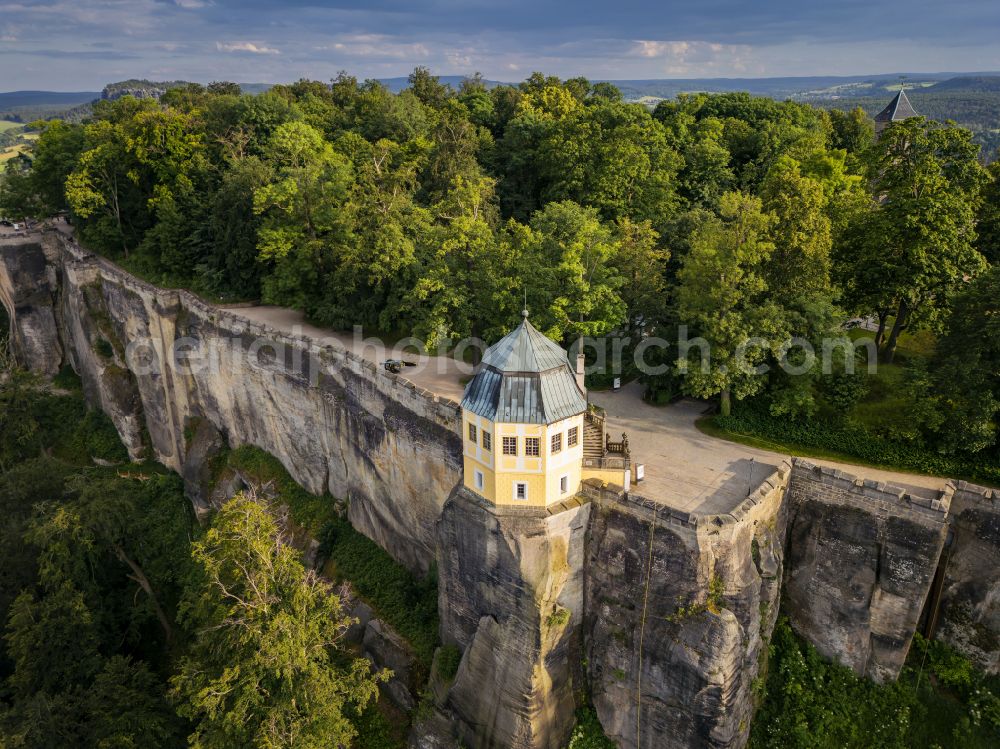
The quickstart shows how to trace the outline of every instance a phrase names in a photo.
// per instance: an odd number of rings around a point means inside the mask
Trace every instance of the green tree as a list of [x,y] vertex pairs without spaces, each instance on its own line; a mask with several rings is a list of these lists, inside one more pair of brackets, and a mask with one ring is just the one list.
[[834,149],[844,149],[848,154],[860,155],[871,145],[874,139],[874,131],[873,122],[859,106],[848,112],[833,110],[828,111],[831,127],[829,146]]
[[571,201],[551,203],[532,217],[529,249],[523,258],[522,273],[533,318],[548,336],[565,343],[580,336],[602,336],[625,321],[627,310],[619,291],[623,282],[614,264],[619,248],[618,241],[611,229],[600,221],[596,209],[583,207]]
[[992,265],[1000,264],[1000,161],[996,161],[988,168],[989,180],[983,189],[981,205],[976,225],[977,237],[977,249]]
[[468,111],[462,102],[450,100],[443,104],[436,124],[430,134],[432,145],[427,157],[427,162],[421,172],[420,179],[421,192],[427,202],[432,204],[441,200],[446,192],[458,176],[473,181],[479,178],[481,171],[477,158],[480,151],[492,145],[492,137],[488,130],[478,127],[470,120]]
[[95,224],[89,235],[105,252],[119,245],[126,258],[139,240],[130,228],[136,217],[130,214],[128,206],[135,203],[135,191],[123,135],[118,126],[104,119],[86,126],[88,149],[81,155],[76,168],[66,180],[66,198],[73,212],[82,219],[95,219]]
[[438,109],[444,106],[445,102],[450,98],[452,91],[447,85],[440,83],[440,79],[430,73],[429,69],[423,66],[417,66],[408,77],[410,88],[419,100],[426,105]]
[[626,308],[630,335],[635,333],[635,339],[654,322],[666,315],[667,291],[666,266],[670,256],[670,251],[660,246],[659,237],[649,221],[635,222],[625,217],[616,221],[615,230],[618,240],[617,252],[611,262],[622,280],[619,293]]
[[69,208],[66,192],[66,179],[73,170],[84,146],[84,128],[79,125],[67,123],[60,120],[52,120],[44,123],[33,123],[32,127],[38,127],[41,131],[31,151],[31,169],[25,173],[10,167],[5,179],[0,179],[0,208],[4,213],[14,216],[49,216]]
[[[760,199],[741,193],[723,194],[720,203],[720,217],[708,216],[694,232],[689,253],[682,261],[677,292],[678,315],[681,322],[688,325],[710,345],[710,359],[704,367],[700,358],[703,353],[696,348],[689,352],[692,360],[680,359],[677,364],[686,375],[685,388],[692,394],[700,397],[721,396],[721,414],[730,414],[732,396],[741,399],[760,391],[765,380],[752,370],[787,337],[782,312],[776,301],[766,294],[765,266],[774,249],[768,237],[773,218],[763,211]],[[762,338],[762,344],[747,346],[753,338]]]
[[267,507],[251,495],[239,494],[220,509],[205,537],[194,544],[192,555],[199,572],[185,598],[183,620],[194,634],[189,652],[181,660],[178,673],[170,680],[179,713],[194,723],[191,745],[207,748],[242,746],[283,747],[324,747],[350,744],[356,732],[344,712],[349,705],[361,710],[377,694],[377,683],[385,674],[372,675],[368,660],[357,658],[342,666],[333,658],[337,645],[350,623],[330,587],[313,572],[304,570],[296,551],[287,544]]
[[[768,236],[774,248],[768,263],[768,283],[773,288],[781,288],[785,304],[802,307],[805,299],[820,294],[829,295],[831,291],[831,263],[832,235],[831,223],[826,213],[827,199],[822,184],[802,174],[798,162],[787,156],[778,159],[763,182],[761,193],[764,209],[775,216]],[[810,332],[799,329],[800,334]]]
[[254,192],[271,182],[273,174],[269,166],[256,156],[235,159],[225,171],[218,187],[213,196],[209,221],[211,243],[198,268],[199,278],[208,289],[219,295],[229,295],[245,299],[259,298],[264,267],[258,258],[258,245],[261,217],[254,209]]
[[317,315],[321,319],[338,326],[347,327],[357,323],[373,323],[390,330],[397,324],[401,306],[414,281],[419,248],[426,240],[430,222],[430,212],[416,202],[415,196],[419,186],[418,175],[426,159],[426,141],[418,140],[404,145],[385,139],[370,143],[353,133],[346,133],[336,141],[337,150],[349,157],[354,166],[355,180],[347,206],[354,222],[352,242],[345,243],[338,257],[332,287]]
[[415,324],[415,331],[433,347],[441,341],[483,336],[484,332],[497,324],[495,312],[500,305],[500,297],[518,293],[511,278],[514,270],[496,235],[497,211],[494,200],[494,180],[482,177],[470,181],[458,175],[445,197],[432,210],[438,222],[430,233],[429,252],[413,291],[413,308],[409,313]]
[[985,172],[976,159],[978,147],[972,143],[969,131],[912,118],[888,126],[866,155],[871,189],[877,201],[871,214],[861,217],[854,231],[853,241],[846,242],[841,260],[850,299],[861,312],[878,314],[883,322],[891,314],[894,322],[884,346],[885,361],[891,362],[901,333],[914,325],[938,322],[948,307],[949,299],[966,278],[980,272],[986,263],[975,248],[975,216]]
[[993,266],[990,270],[966,286],[956,298],[946,326],[946,332],[940,341],[935,362],[935,375],[938,391],[942,396],[941,410],[949,414],[943,425],[943,445],[949,451],[979,452],[997,444],[1000,409],[1000,266]]
[[350,243],[351,215],[344,209],[352,182],[350,162],[331,147],[316,129],[302,122],[293,121],[277,126],[267,146],[266,158],[272,169],[272,182],[254,190],[254,211],[263,218],[258,233],[259,261],[273,266],[273,271],[263,282],[264,301],[305,309],[314,308],[321,295],[321,283],[324,274],[331,271],[344,246]]
[[38,404],[41,399],[39,378],[32,373],[15,367],[5,372],[0,371],[0,471],[9,468],[17,462],[37,453],[40,447],[37,439],[40,426],[37,419]]

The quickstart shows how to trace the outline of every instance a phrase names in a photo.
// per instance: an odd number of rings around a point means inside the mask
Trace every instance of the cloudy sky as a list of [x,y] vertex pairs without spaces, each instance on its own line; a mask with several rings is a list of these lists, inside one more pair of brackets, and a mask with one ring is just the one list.
[[427,65],[437,74],[483,73],[491,79],[520,80],[534,70],[564,76],[583,75],[594,78],[760,77],[768,76],[1000,70],[1000,3],[995,0],[645,0],[511,0],[248,0],[0,0],[0,89],[99,90],[107,82],[129,78],[278,82],[307,77],[325,81],[344,69],[360,78],[405,75],[416,65]]

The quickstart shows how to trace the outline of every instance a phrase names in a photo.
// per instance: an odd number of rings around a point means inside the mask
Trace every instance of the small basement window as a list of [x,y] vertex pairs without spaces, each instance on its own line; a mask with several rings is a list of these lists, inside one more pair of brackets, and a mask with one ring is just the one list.
[[565,476],[560,477],[560,493],[564,494],[568,492],[568,479],[569,479],[568,475],[563,475]]
[[528,496],[528,485],[524,482],[515,482],[514,487],[514,500],[527,500]]
[[482,490],[484,485],[484,476],[482,472],[477,469],[474,474],[475,484],[476,489]]

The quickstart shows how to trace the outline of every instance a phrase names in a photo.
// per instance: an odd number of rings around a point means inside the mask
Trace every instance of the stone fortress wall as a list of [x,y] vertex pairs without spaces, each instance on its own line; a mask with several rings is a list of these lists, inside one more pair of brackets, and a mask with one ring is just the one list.
[[[826,654],[877,680],[895,678],[916,631],[936,632],[995,673],[1000,667],[1000,498],[994,490],[956,482],[934,497],[904,491],[797,460],[782,465],[726,514],[699,516],[589,481],[578,498],[537,512],[493,509],[460,488],[462,464],[458,406],[347,352],[253,324],[188,292],[155,288],[51,231],[29,240],[0,239],[0,300],[10,314],[17,355],[34,370],[52,375],[67,361],[81,376],[88,401],[109,413],[132,457],[152,457],[183,473],[195,504],[209,502],[197,483],[205,440],[185,437],[195,417],[232,445],[253,444],[275,455],[304,488],[348,500],[350,522],[417,573],[437,564],[442,638],[465,652],[455,682],[434,689],[436,710],[414,733],[413,745],[562,749],[572,724],[574,701],[586,686],[607,734],[622,747],[741,747],[746,743],[754,708],[753,681],[763,673],[770,634],[782,605],[796,630]],[[211,347],[232,366],[206,371],[175,369],[140,374],[125,352],[133,341],[148,340],[159,359],[181,337],[194,346]]]

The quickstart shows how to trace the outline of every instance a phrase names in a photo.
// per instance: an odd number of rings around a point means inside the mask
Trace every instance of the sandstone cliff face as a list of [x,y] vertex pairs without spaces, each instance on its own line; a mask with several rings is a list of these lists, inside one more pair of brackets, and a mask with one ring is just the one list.
[[904,491],[796,460],[790,486],[791,510],[786,599],[793,628],[827,657],[847,665],[857,673],[881,682],[895,679],[903,665],[928,595],[947,533],[946,518],[951,495],[945,494],[934,500],[908,496]]
[[63,353],[55,317],[55,297],[57,286],[54,269],[40,242],[17,239],[0,239],[0,301],[9,314],[13,348],[22,364],[29,369],[47,375],[58,373],[63,357]]
[[752,684],[766,658],[767,644],[777,616],[781,584],[784,526],[783,498],[790,468],[786,464],[730,515],[696,518],[681,516],[654,505],[616,499],[600,491],[591,491],[594,503],[588,549],[585,636],[593,703],[607,734],[621,747],[741,747],[746,743],[753,711]]
[[[350,521],[414,571],[426,571],[437,554],[435,524],[447,496],[461,478],[461,461],[456,404],[425,393],[347,352],[246,322],[234,314],[205,304],[187,292],[158,289],[81,250],[54,232],[45,235],[47,258],[39,245],[4,252],[0,282],[5,306],[14,310],[20,346],[33,368],[49,373],[57,371],[64,352],[82,378],[88,400],[107,411],[133,458],[151,457],[181,472],[185,461],[184,427],[192,416],[209,420],[233,447],[251,443],[275,455],[299,483],[316,494],[325,491],[350,501]],[[179,340],[184,356],[174,357],[172,351]]]
[[1000,492],[959,482],[951,503],[952,519],[950,545],[945,549],[941,566],[943,576],[936,635],[966,654],[991,675],[1000,673]]
[[584,550],[590,505],[574,500],[554,508],[550,513],[518,513],[490,507],[462,488],[448,500],[439,524],[439,606],[442,641],[459,646],[465,652],[444,706],[454,719],[455,733],[463,745],[480,749],[563,749],[573,727],[574,689],[584,687],[572,679],[581,657],[579,630],[584,617],[583,582]]

